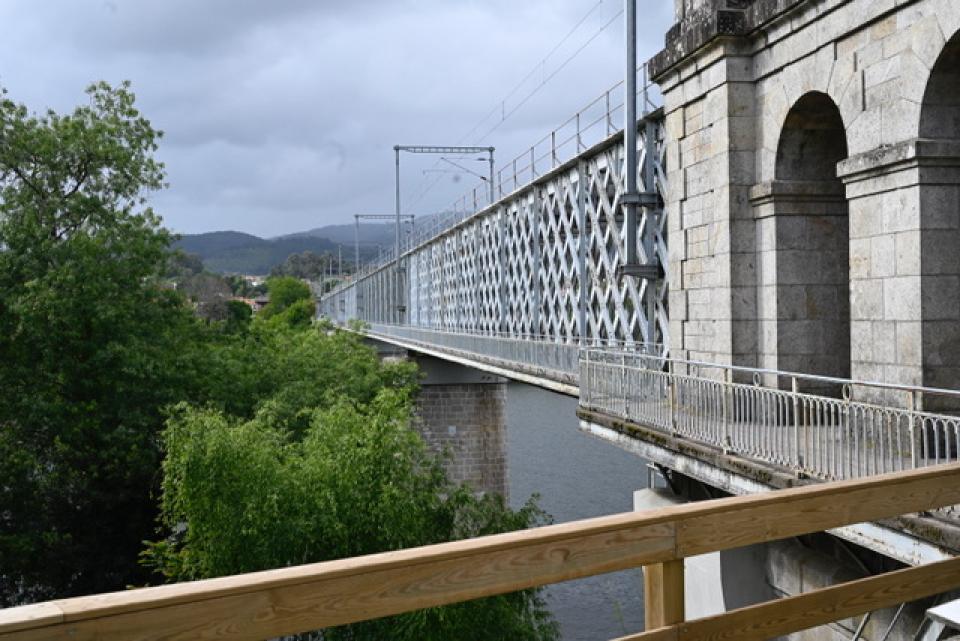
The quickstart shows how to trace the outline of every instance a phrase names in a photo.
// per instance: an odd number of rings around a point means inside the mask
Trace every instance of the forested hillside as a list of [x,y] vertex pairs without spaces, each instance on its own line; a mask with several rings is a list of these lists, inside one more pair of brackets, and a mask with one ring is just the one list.
[[[267,239],[236,231],[219,231],[193,235],[183,235],[175,243],[175,247],[200,257],[206,269],[212,272],[266,275],[285,262],[289,256],[307,251],[320,255],[327,253],[336,254],[342,246],[343,259],[353,262],[355,229],[353,225],[331,225],[299,233]],[[362,262],[377,256],[381,247],[393,247],[395,240],[393,224],[371,224],[360,226],[360,248]]]
[[[268,275],[273,268],[282,264],[292,254],[308,251],[318,254],[338,252],[339,245],[325,238],[307,236],[283,238],[267,240],[252,235],[229,231],[222,231],[195,235],[184,235],[174,245],[190,254],[198,255],[202,260],[205,268],[209,271],[220,273],[237,273],[259,275]],[[352,256],[352,247],[343,247],[345,257]]]

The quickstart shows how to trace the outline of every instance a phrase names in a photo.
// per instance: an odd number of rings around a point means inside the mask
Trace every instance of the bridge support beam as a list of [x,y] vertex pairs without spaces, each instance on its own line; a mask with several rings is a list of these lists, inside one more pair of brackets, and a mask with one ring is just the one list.
[[582,160],[577,165],[577,229],[579,233],[577,240],[577,259],[578,297],[577,316],[578,340],[581,345],[585,345],[590,333],[587,323],[587,292],[592,283],[587,267],[587,244],[589,234],[587,228],[587,174],[585,164]]
[[467,483],[477,491],[498,493],[508,497],[506,453],[506,380],[500,377],[454,363],[411,352],[410,357],[417,362],[425,376],[417,402],[418,428],[429,447],[439,452],[444,451],[450,456],[445,467],[454,481]]

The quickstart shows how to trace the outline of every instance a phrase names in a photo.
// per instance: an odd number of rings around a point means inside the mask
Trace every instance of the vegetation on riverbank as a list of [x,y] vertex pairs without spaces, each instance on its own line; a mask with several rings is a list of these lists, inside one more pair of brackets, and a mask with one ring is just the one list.
[[[121,589],[126,586],[215,576],[389,550],[533,526],[546,520],[534,503],[512,512],[499,496],[481,496],[451,482],[412,426],[418,372],[410,363],[383,363],[355,336],[315,322],[310,290],[289,276],[269,280],[271,302],[257,317],[228,313],[224,319],[199,318],[182,293],[167,286],[172,238],[147,204],[146,194],[164,187],[165,169],[154,157],[161,135],[136,109],[130,87],[91,86],[88,103],[67,114],[36,115],[5,97],[0,103],[0,387],[0,606]],[[553,639],[557,631],[536,589],[323,632],[323,639]]]

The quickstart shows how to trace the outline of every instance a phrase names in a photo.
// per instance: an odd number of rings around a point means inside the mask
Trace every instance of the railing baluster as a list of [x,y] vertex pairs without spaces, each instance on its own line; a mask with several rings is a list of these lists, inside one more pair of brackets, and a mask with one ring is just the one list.
[[623,397],[624,416],[629,419],[630,415],[628,404],[628,394],[626,380],[626,355],[624,352],[621,356],[621,382]]
[[797,473],[802,468],[803,462],[800,451],[800,432],[801,428],[800,415],[800,408],[799,389],[798,382],[796,377],[791,377],[792,406],[793,410],[793,433],[794,459],[794,463]]

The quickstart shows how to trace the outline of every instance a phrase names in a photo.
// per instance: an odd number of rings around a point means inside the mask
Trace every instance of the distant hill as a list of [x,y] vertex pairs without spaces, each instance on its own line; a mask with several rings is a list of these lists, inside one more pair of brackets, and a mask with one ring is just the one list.
[[[382,223],[361,223],[360,228],[360,245],[392,247],[395,242],[395,224],[389,221]],[[354,244],[356,231],[354,224],[345,224],[341,225],[329,225],[279,237],[286,238],[305,236],[323,237],[352,248]],[[415,222],[416,226],[431,225],[435,215],[418,216]],[[405,230],[408,224],[403,224]]]
[[[200,256],[206,270],[219,273],[237,273],[257,275],[268,275],[273,267],[280,265],[292,254],[310,251],[317,254],[334,253],[342,246],[344,262],[354,260],[355,226],[351,224],[341,225],[330,225],[292,234],[266,239],[236,231],[220,231],[191,235],[184,235],[173,245],[188,253]],[[366,261],[377,255],[380,247],[393,248],[395,241],[395,226],[391,223],[360,225],[360,244],[361,260]],[[429,224],[430,216],[417,219],[417,224]]]
[[265,241],[254,235],[233,231],[218,231],[193,235],[185,235],[175,244],[188,253],[200,255],[202,257],[211,256],[221,252],[241,247],[252,246]]
[[[220,273],[237,273],[261,275],[269,274],[272,268],[283,263],[289,255],[306,251],[322,254],[327,252],[336,253],[340,245],[325,238],[306,236],[266,240],[252,235],[230,231],[224,231],[184,236],[174,245],[186,252],[200,256],[205,268],[210,271]],[[348,247],[343,247],[344,259],[349,258]]]
[[[354,225],[330,225],[280,237],[278,238],[322,237],[352,248],[354,244],[356,231]],[[361,245],[375,245],[392,246],[395,241],[394,224],[360,224],[360,237]]]

